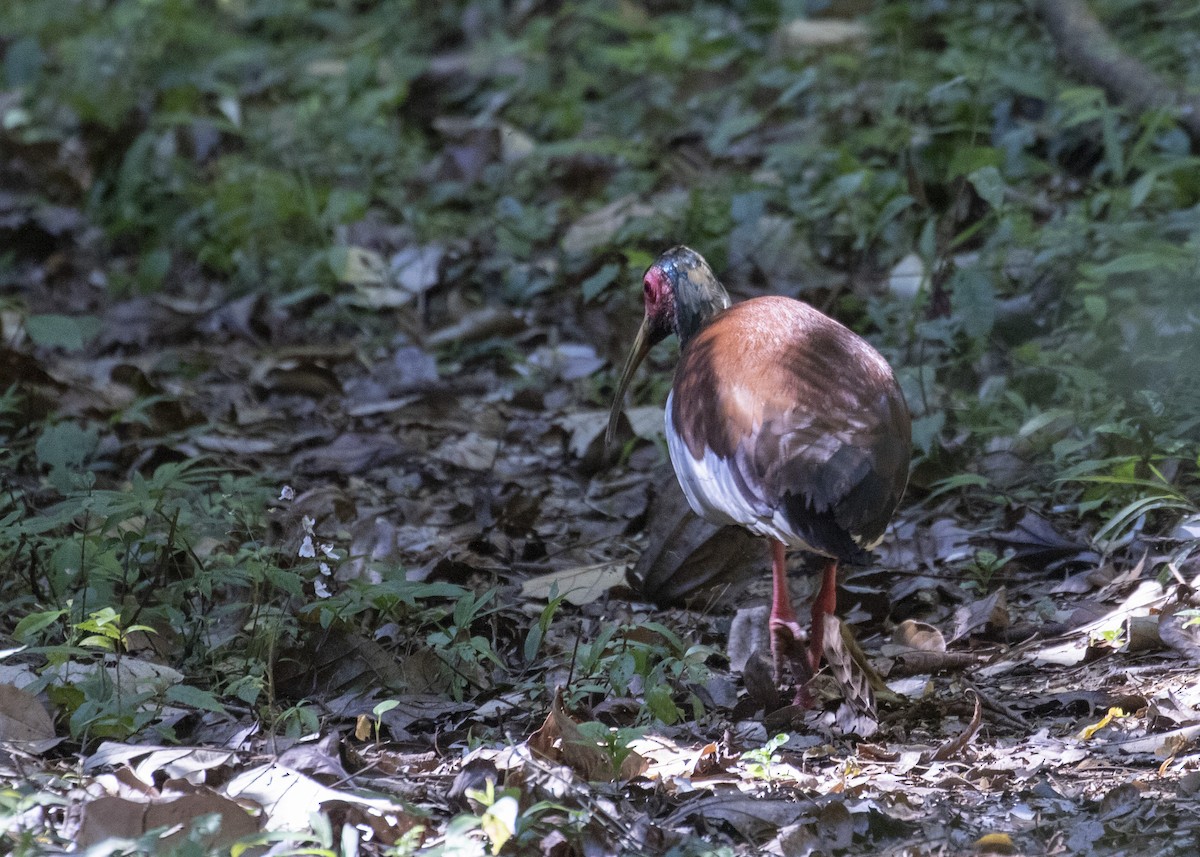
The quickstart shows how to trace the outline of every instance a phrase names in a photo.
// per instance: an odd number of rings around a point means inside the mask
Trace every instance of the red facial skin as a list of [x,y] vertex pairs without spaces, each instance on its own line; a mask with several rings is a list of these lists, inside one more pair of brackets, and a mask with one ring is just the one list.
[[650,345],[656,344],[675,332],[675,314],[674,291],[666,274],[657,264],[647,270],[643,280],[643,288],[646,319],[649,324],[648,339]]

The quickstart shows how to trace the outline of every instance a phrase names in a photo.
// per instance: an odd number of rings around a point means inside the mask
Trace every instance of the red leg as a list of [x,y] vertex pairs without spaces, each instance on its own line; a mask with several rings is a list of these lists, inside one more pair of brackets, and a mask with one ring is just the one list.
[[813,603],[811,612],[812,622],[809,640],[808,662],[813,674],[817,671],[823,656],[824,646],[824,616],[836,613],[837,559],[827,559],[824,569],[821,587]]
[[804,635],[791,602],[787,579],[786,554],[784,544],[777,540],[771,540],[773,563],[772,562],[773,584],[772,606],[769,622],[775,681],[778,687],[784,680],[784,661],[791,661],[794,665],[801,661],[797,654],[802,650],[800,643]]

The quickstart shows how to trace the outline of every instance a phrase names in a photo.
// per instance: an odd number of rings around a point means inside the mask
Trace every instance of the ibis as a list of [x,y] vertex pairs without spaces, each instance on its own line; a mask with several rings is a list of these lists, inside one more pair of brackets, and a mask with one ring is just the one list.
[[[757,297],[734,304],[702,255],[681,245],[661,254],[643,275],[645,315],[618,381],[606,434],[609,445],[615,435],[628,383],[651,347],[674,333],[682,348],[665,411],[665,431],[672,467],[693,511],[718,524],[735,523],[771,541],[773,586],[769,626],[775,681],[782,684],[786,665],[801,687],[818,670],[824,650],[824,616],[835,612],[838,564],[858,560],[881,539],[906,487],[911,453],[911,422],[904,396],[887,361],[859,335],[804,302],[781,296]],[[811,629],[806,640],[788,591],[786,555],[788,549],[808,551],[824,558],[821,585],[811,608]]]

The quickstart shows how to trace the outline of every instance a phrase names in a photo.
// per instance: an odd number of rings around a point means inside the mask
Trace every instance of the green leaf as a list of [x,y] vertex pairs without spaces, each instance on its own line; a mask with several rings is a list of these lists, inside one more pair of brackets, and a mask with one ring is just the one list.
[[372,711],[373,715],[377,718],[399,706],[399,701],[394,699],[390,699],[382,701],[375,706]]
[[157,290],[163,283],[170,269],[171,261],[171,252],[164,248],[158,248],[143,254],[140,258],[137,273],[137,281],[140,288],[148,292]]
[[176,703],[203,710],[222,714],[227,713],[225,708],[217,696],[210,692],[184,684],[177,684],[168,688],[164,695],[167,700]]
[[994,288],[990,278],[980,269],[967,269],[956,272],[953,278],[952,302],[955,315],[965,333],[972,338],[981,339],[989,335],[994,327],[996,302]]
[[1101,322],[1108,316],[1108,300],[1102,296],[1090,294],[1083,297],[1083,305],[1085,310],[1091,319],[1096,322]]
[[369,249],[355,246],[338,245],[330,248],[327,252],[327,262],[335,277],[341,282],[353,285],[377,285],[387,281],[387,263],[379,253]]
[[931,414],[913,420],[912,427],[912,440],[914,445],[927,455],[931,452],[934,444],[943,429],[945,422],[945,411],[937,411]]
[[101,328],[101,320],[92,316],[70,316],[58,314],[29,315],[25,320],[24,325],[27,334],[36,345],[49,348],[61,348],[68,351],[79,351],[97,335]]
[[81,639],[78,644],[82,647],[94,647],[109,651],[115,651],[115,646],[114,641],[107,636],[98,634],[94,634]]
[[654,685],[646,690],[646,704],[652,715],[665,724],[670,725],[678,721],[681,714],[674,702],[669,688],[663,685]]
[[947,179],[953,179],[962,176],[967,176],[982,169],[989,167],[995,169],[999,167],[1003,158],[1001,151],[992,147],[974,146],[963,146],[955,149],[947,171]]
[[1065,418],[1069,419],[1074,416],[1074,412],[1070,410],[1061,408],[1050,408],[1027,419],[1018,429],[1017,436],[1023,438],[1031,436],[1055,422]]
[[19,640],[23,640],[43,630],[56,622],[68,612],[64,609],[38,612],[29,614],[20,620],[13,631],[13,635]]
[[263,688],[263,682],[261,678],[256,676],[245,676],[235,681],[226,688],[227,692],[249,705],[256,705]]
[[1006,185],[998,169],[994,166],[988,165],[975,170],[968,175],[968,179],[978,195],[994,210],[999,210],[1003,204]]
[[890,222],[906,209],[913,205],[915,201],[910,194],[899,194],[886,203],[875,220],[873,235],[879,235]]
[[621,266],[615,263],[609,263],[604,265],[595,273],[583,281],[580,286],[581,292],[585,302],[590,302],[615,281],[621,271]]
[[1119,275],[1157,271],[1179,271],[1184,265],[1189,263],[1190,256],[1183,253],[1180,249],[1165,245],[1159,245],[1154,249],[1123,254],[1101,265],[1082,265],[1080,270],[1087,279],[1100,280]]
[[979,474],[969,473],[961,473],[938,481],[929,495],[929,499],[951,491],[966,487],[985,488],[991,484],[987,477]]
[[523,652],[524,660],[528,665],[533,663],[544,639],[544,632],[540,624],[534,624],[529,630],[526,637],[523,648]]
[[32,86],[38,82],[46,58],[36,38],[26,37],[11,42],[7,47],[4,54],[4,71],[6,88],[13,89]]
[[61,468],[76,468],[91,457],[98,443],[98,435],[92,430],[83,428],[73,422],[67,421],[48,426],[42,432],[35,445],[35,453],[40,464],[53,470]]
[[752,223],[760,219],[766,211],[766,194],[760,190],[750,191],[750,192],[734,194],[730,200],[730,214],[735,224]]
[[515,833],[520,810],[517,799],[508,795],[500,798],[492,805],[486,809],[480,819],[480,825],[490,842],[492,855],[498,855],[504,846]]
[[1138,209],[1145,201],[1153,189],[1158,177],[1158,171],[1152,170],[1143,174],[1136,180],[1131,189],[1130,194],[1130,209]]
[[362,218],[366,213],[370,200],[367,194],[361,191],[343,188],[333,188],[328,194],[323,215],[323,219],[327,225],[331,227],[355,221]]

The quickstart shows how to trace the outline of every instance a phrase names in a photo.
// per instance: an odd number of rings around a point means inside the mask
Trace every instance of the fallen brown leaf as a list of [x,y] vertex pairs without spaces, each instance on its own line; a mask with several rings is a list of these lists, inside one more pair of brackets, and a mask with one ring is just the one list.
[[[12,743],[41,745],[45,742],[55,742],[55,731],[52,717],[38,698],[27,691],[10,684],[0,684],[0,741]],[[36,752],[32,747],[25,747]]]
[[968,724],[960,734],[942,744],[929,755],[927,760],[923,758],[922,761],[946,761],[955,757],[967,746],[978,732],[982,723],[982,708],[979,694],[972,694],[975,698],[973,715]]
[[556,689],[551,709],[541,727],[530,736],[527,743],[532,752],[556,764],[565,764],[586,781],[607,781],[613,779],[614,772],[611,760],[597,745],[580,731],[577,723],[564,709],[562,687]]
[[946,652],[946,641],[939,629],[932,625],[914,620],[908,619],[901,622],[896,628],[893,634],[893,642],[897,645],[904,646],[910,649],[931,652]]

